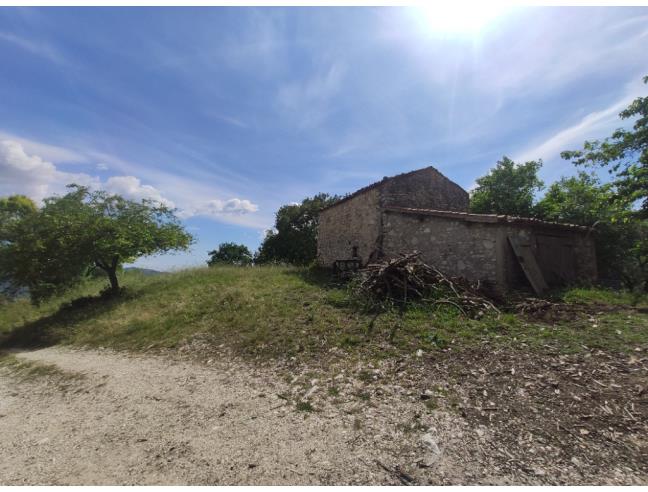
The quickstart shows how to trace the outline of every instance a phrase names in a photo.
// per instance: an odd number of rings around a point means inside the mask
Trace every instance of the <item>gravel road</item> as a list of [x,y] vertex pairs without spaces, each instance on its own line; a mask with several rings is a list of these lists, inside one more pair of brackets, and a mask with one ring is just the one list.
[[[325,382],[310,379],[310,372],[291,375],[224,356],[204,364],[179,357],[125,354],[120,352],[53,347],[14,353],[18,360],[54,367],[48,373],[26,379],[8,367],[0,368],[0,485],[117,484],[265,484],[517,484],[646,483],[646,476],[638,468],[626,469],[615,463],[579,471],[578,459],[561,466],[549,455],[533,457],[542,467],[524,466],[527,450],[514,442],[502,448],[504,441],[488,426],[467,420],[460,412],[433,407],[419,386],[421,378],[408,385],[402,372],[389,379],[381,369],[363,370],[359,380],[348,367],[330,375]],[[367,373],[376,380],[368,384]]]
[[78,377],[63,378],[56,374],[23,382],[5,372],[0,379],[0,484],[295,484],[398,483],[398,478],[376,465],[376,460],[389,464],[391,457],[358,438],[352,419],[335,411],[299,412],[292,403],[277,396],[290,391],[286,384],[237,363],[221,363],[211,366],[159,357],[140,357],[105,351],[84,351],[53,347],[15,354],[21,359],[53,365]]

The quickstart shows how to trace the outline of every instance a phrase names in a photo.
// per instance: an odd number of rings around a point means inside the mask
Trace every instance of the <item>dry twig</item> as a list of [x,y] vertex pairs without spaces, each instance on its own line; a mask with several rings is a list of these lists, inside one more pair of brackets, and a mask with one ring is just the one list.
[[370,264],[358,271],[358,282],[356,286],[358,293],[380,302],[389,301],[398,305],[403,309],[408,301],[415,300],[421,300],[430,302],[434,305],[445,304],[453,306],[464,315],[474,317],[481,317],[487,311],[499,313],[499,309],[487,298],[481,292],[479,283],[472,284],[464,278],[448,276],[435,267],[424,263],[420,258],[420,253],[414,252],[390,259]]

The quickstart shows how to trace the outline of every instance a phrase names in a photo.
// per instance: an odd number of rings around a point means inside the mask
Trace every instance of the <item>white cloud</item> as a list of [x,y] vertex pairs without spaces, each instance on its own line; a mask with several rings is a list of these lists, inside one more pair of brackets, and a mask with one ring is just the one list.
[[2,179],[0,183],[0,194],[4,195],[13,194],[24,194],[38,201],[50,195],[65,193],[67,184],[74,183],[97,189],[103,188],[112,193],[119,194],[127,198],[138,200],[146,198],[156,201],[170,207],[174,207],[173,202],[163,197],[160,191],[151,185],[145,185],[137,178],[133,176],[112,176],[103,184],[99,178],[83,173],[71,173],[59,170],[56,165],[34,154],[27,153],[22,143],[14,140],[0,140],[0,175]]
[[0,140],[10,140],[20,143],[26,153],[35,154],[45,160],[54,162],[77,163],[82,163],[88,161],[88,157],[79,152],[66,148],[19,137],[12,134],[0,131]]
[[[29,196],[38,202],[47,196],[66,193],[66,184],[75,183],[120,194],[128,198],[137,200],[145,198],[179,209],[178,216],[184,219],[194,216],[202,216],[218,221],[253,228],[264,228],[272,223],[272,216],[256,214],[260,207],[248,199],[234,198],[223,200],[213,196],[227,196],[235,186],[236,181],[210,176],[191,179],[128,162],[111,155],[91,150],[75,151],[21,138],[3,138],[9,134],[0,132],[0,196],[20,193]],[[46,153],[67,162],[73,157],[75,161],[82,161],[93,169],[117,171],[120,175],[110,177],[103,182],[99,177],[83,173],[72,173],[63,171],[55,165],[56,159],[47,159],[38,153],[27,149],[41,149]],[[218,187],[218,182],[225,183],[226,187]],[[145,175],[133,176],[141,171]]]
[[98,179],[89,175],[81,173],[70,173],[58,170],[54,164],[34,154],[27,153],[21,142],[13,140],[0,140],[0,175],[2,179],[0,183],[0,194],[24,194],[38,201],[49,195],[64,192],[67,184],[74,183],[89,186],[98,185]]
[[224,201],[219,199],[210,200],[201,206],[195,208],[191,214],[192,215],[216,216],[225,214],[230,215],[240,215],[257,212],[259,208],[257,205],[246,199],[233,198]]
[[172,208],[176,206],[173,202],[163,197],[160,191],[151,185],[143,185],[138,177],[130,176],[112,176],[106,182],[104,188],[108,191],[122,196],[129,199],[136,200],[149,199]]

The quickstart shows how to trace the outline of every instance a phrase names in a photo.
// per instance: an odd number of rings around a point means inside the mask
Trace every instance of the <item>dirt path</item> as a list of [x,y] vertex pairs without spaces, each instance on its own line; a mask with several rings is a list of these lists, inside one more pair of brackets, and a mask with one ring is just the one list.
[[[403,483],[424,484],[647,483],[643,473],[628,469],[616,476],[606,467],[584,475],[573,466],[538,469],[504,463],[523,463],[526,450],[514,444],[502,450],[500,440],[487,426],[476,424],[456,413],[430,407],[418,388],[380,378],[381,370],[363,371],[361,381],[343,370],[325,383],[310,379],[307,372],[288,380],[269,369],[259,369],[227,357],[205,364],[158,356],[138,356],[108,351],[89,351],[54,347],[15,354],[19,359],[57,367],[51,373],[23,380],[6,368],[0,369],[0,484],[396,484]],[[313,409],[297,406],[297,402],[312,401]],[[366,375],[381,382],[369,387]],[[326,391],[335,383],[335,396]]]
[[59,347],[15,354],[20,358],[56,366],[71,373],[86,376],[62,384],[55,376],[20,382],[6,373],[0,379],[0,483],[5,484],[279,484],[398,483],[395,478],[375,464],[377,458],[388,464],[392,458],[379,450],[358,445],[352,419],[326,409],[311,413],[297,411],[294,405],[276,396],[288,391],[285,383],[270,379],[240,364],[223,364],[213,367],[159,358],[130,356],[108,352],[73,351]]

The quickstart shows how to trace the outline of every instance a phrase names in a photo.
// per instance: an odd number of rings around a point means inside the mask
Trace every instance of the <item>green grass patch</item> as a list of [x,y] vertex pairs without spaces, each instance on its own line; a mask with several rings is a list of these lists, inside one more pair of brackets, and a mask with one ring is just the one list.
[[336,397],[340,395],[340,389],[334,386],[330,386],[327,388],[327,392],[329,396]]
[[627,306],[648,307],[648,294],[639,292],[632,292],[625,290],[617,290],[598,288],[573,288],[566,290],[557,292],[557,298],[565,302],[572,303],[598,304],[618,306]]
[[309,413],[314,411],[314,408],[310,402],[306,401],[301,401],[296,403],[296,407],[297,411],[303,412],[307,412]]
[[[592,304],[593,314],[558,322],[528,321],[514,314],[488,315],[479,320],[468,319],[451,306],[413,305],[401,316],[397,311],[387,311],[374,320],[374,313],[363,312],[349,296],[348,290],[324,272],[294,267],[233,267],[219,266],[148,277],[135,272],[124,272],[120,277],[126,293],[118,298],[100,298],[99,293],[107,283],[101,279],[90,280],[64,296],[35,307],[23,299],[0,305],[0,347],[70,344],[137,350],[178,347],[198,336],[216,346],[223,344],[244,356],[274,358],[318,358],[336,348],[356,360],[380,359],[423,350],[429,352],[475,346],[487,341],[504,345],[539,348],[549,344],[565,353],[595,347],[617,350],[629,350],[648,343],[648,315],[640,310],[623,308],[630,300],[628,294],[590,289],[573,289],[559,294],[565,301]],[[620,308],[595,314],[600,304],[614,305]],[[371,374],[359,376],[370,380]]]

